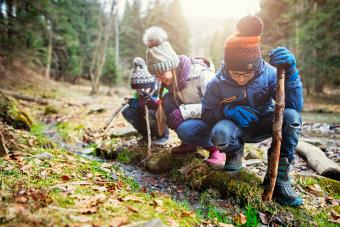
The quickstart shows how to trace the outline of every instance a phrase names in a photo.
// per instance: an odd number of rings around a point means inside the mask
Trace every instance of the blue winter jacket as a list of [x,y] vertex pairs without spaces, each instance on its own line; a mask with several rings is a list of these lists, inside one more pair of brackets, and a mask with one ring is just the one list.
[[[206,92],[203,99],[202,114],[202,118],[211,128],[219,121],[226,118],[223,115],[223,107],[227,105],[248,105],[255,108],[260,112],[259,117],[274,110],[274,100],[276,92],[277,82],[277,70],[266,62],[262,61],[258,71],[256,72],[254,78],[244,86],[240,86],[230,77],[229,73],[225,73],[224,66],[223,64],[216,74],[214,78],[208,83]],[[290,81],[287,79],[285,82],[285,108],[295,109],[297,112],[301,112],[303,107],[303,88],[299,75],[296,80]]]

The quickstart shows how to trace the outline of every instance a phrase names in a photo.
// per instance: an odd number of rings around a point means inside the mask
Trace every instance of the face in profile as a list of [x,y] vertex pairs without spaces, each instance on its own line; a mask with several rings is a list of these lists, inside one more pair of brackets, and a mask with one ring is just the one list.
[[171,71],[167,71],[167,72],[156,73],[156,76],[158,80],[166,86],[168,86],[172,83],[173,77],[173,75]]
[[237,84],[242,85],[246,85],[254,76],[254,71],[235,71],[229,70],[229,71],[231,77]]
[[140,88],[135,90],[139,93],[145,93],[149,94],[151,92],[151,88]]

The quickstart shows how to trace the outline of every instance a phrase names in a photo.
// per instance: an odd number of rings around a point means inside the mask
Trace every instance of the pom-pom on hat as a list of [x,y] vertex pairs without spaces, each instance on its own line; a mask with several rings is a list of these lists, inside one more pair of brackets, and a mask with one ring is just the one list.
[[179,63],[179,57],[172,48],[168,41],[168,37],[166,32],[162,28],[153,26],[147,29],[144,34],[143,39],[144,43],[147,47],[146,54],[146,60],[148,67],[149,72],[154,75],[158,73],[161,73],[169,71],[178,67]]
[[131,88],[135,89],[148,88],[153,88],[155,85],[155,78],[148,72],[147,67],[145,63],[144,59],[140,58],[141,57],[136,57],[135,59],[134,57],[133,63],[134,67],[130,77],[131,83]]
[[225,43],[224,50],[224,62],[228,70],[243,71],[247,71],[252,68],[256,68],[256,65],[261,57],[260,45],[260,36],[263,29],[263,25],[262,21],[259,17],[255,16],[248,16],[241,18],[237,25],[237,30],[228,37]]

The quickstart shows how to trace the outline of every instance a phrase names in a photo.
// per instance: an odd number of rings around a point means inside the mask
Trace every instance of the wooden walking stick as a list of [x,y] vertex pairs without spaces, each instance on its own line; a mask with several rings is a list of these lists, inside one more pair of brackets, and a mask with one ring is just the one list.
[[272,142],[271,146],[272,150],[269,155],[268,160],[267,174],[268,180],[268,185],[264,188],[264,192],[262,196],[262,201],[271,201],[276,181],[277,174],[278,170],[278,165],[279,161],[281,144],[282,138],[282,132],[283,114],[285,106],[285,98],[284,83],[285,71],[282,67],[278,67],[277,72],[277,84],[275,109],[273,127],[273,133]]
[[122,104],[119,109],[115,110],[110,117],[106,122],[105,127],[104,125],[103,130],[106,130],[114,118],[114,117],[118,115],[118,113],[120,113],[123,109],[129,105],[130,98],[129,100],[129,98],[125,98],[124,102]]
[[151,146],[151,134],[150,125],[149,116],[149,112],[147,104],[144,105],[145,111],[145,117],[147,130],[148,144],[147,152],[147,156],[149,159],[152,155]]

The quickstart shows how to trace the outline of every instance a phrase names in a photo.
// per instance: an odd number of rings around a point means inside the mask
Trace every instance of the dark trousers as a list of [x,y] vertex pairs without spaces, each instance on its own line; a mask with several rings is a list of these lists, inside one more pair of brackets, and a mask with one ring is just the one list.
[[[147,130],[145,118],[145,114],[139,109],[132,108],[130,107],[126,107],[122,112],[122,113],[124,117],[142,136],[146,138],[147,136]],[[154,110],[149,110],[149,118],[150,124],[151,134],[153,138],[158,138],[162,137],[169,138],[169,129],[166,127],[162,136],[159,136],[155,112]]]

